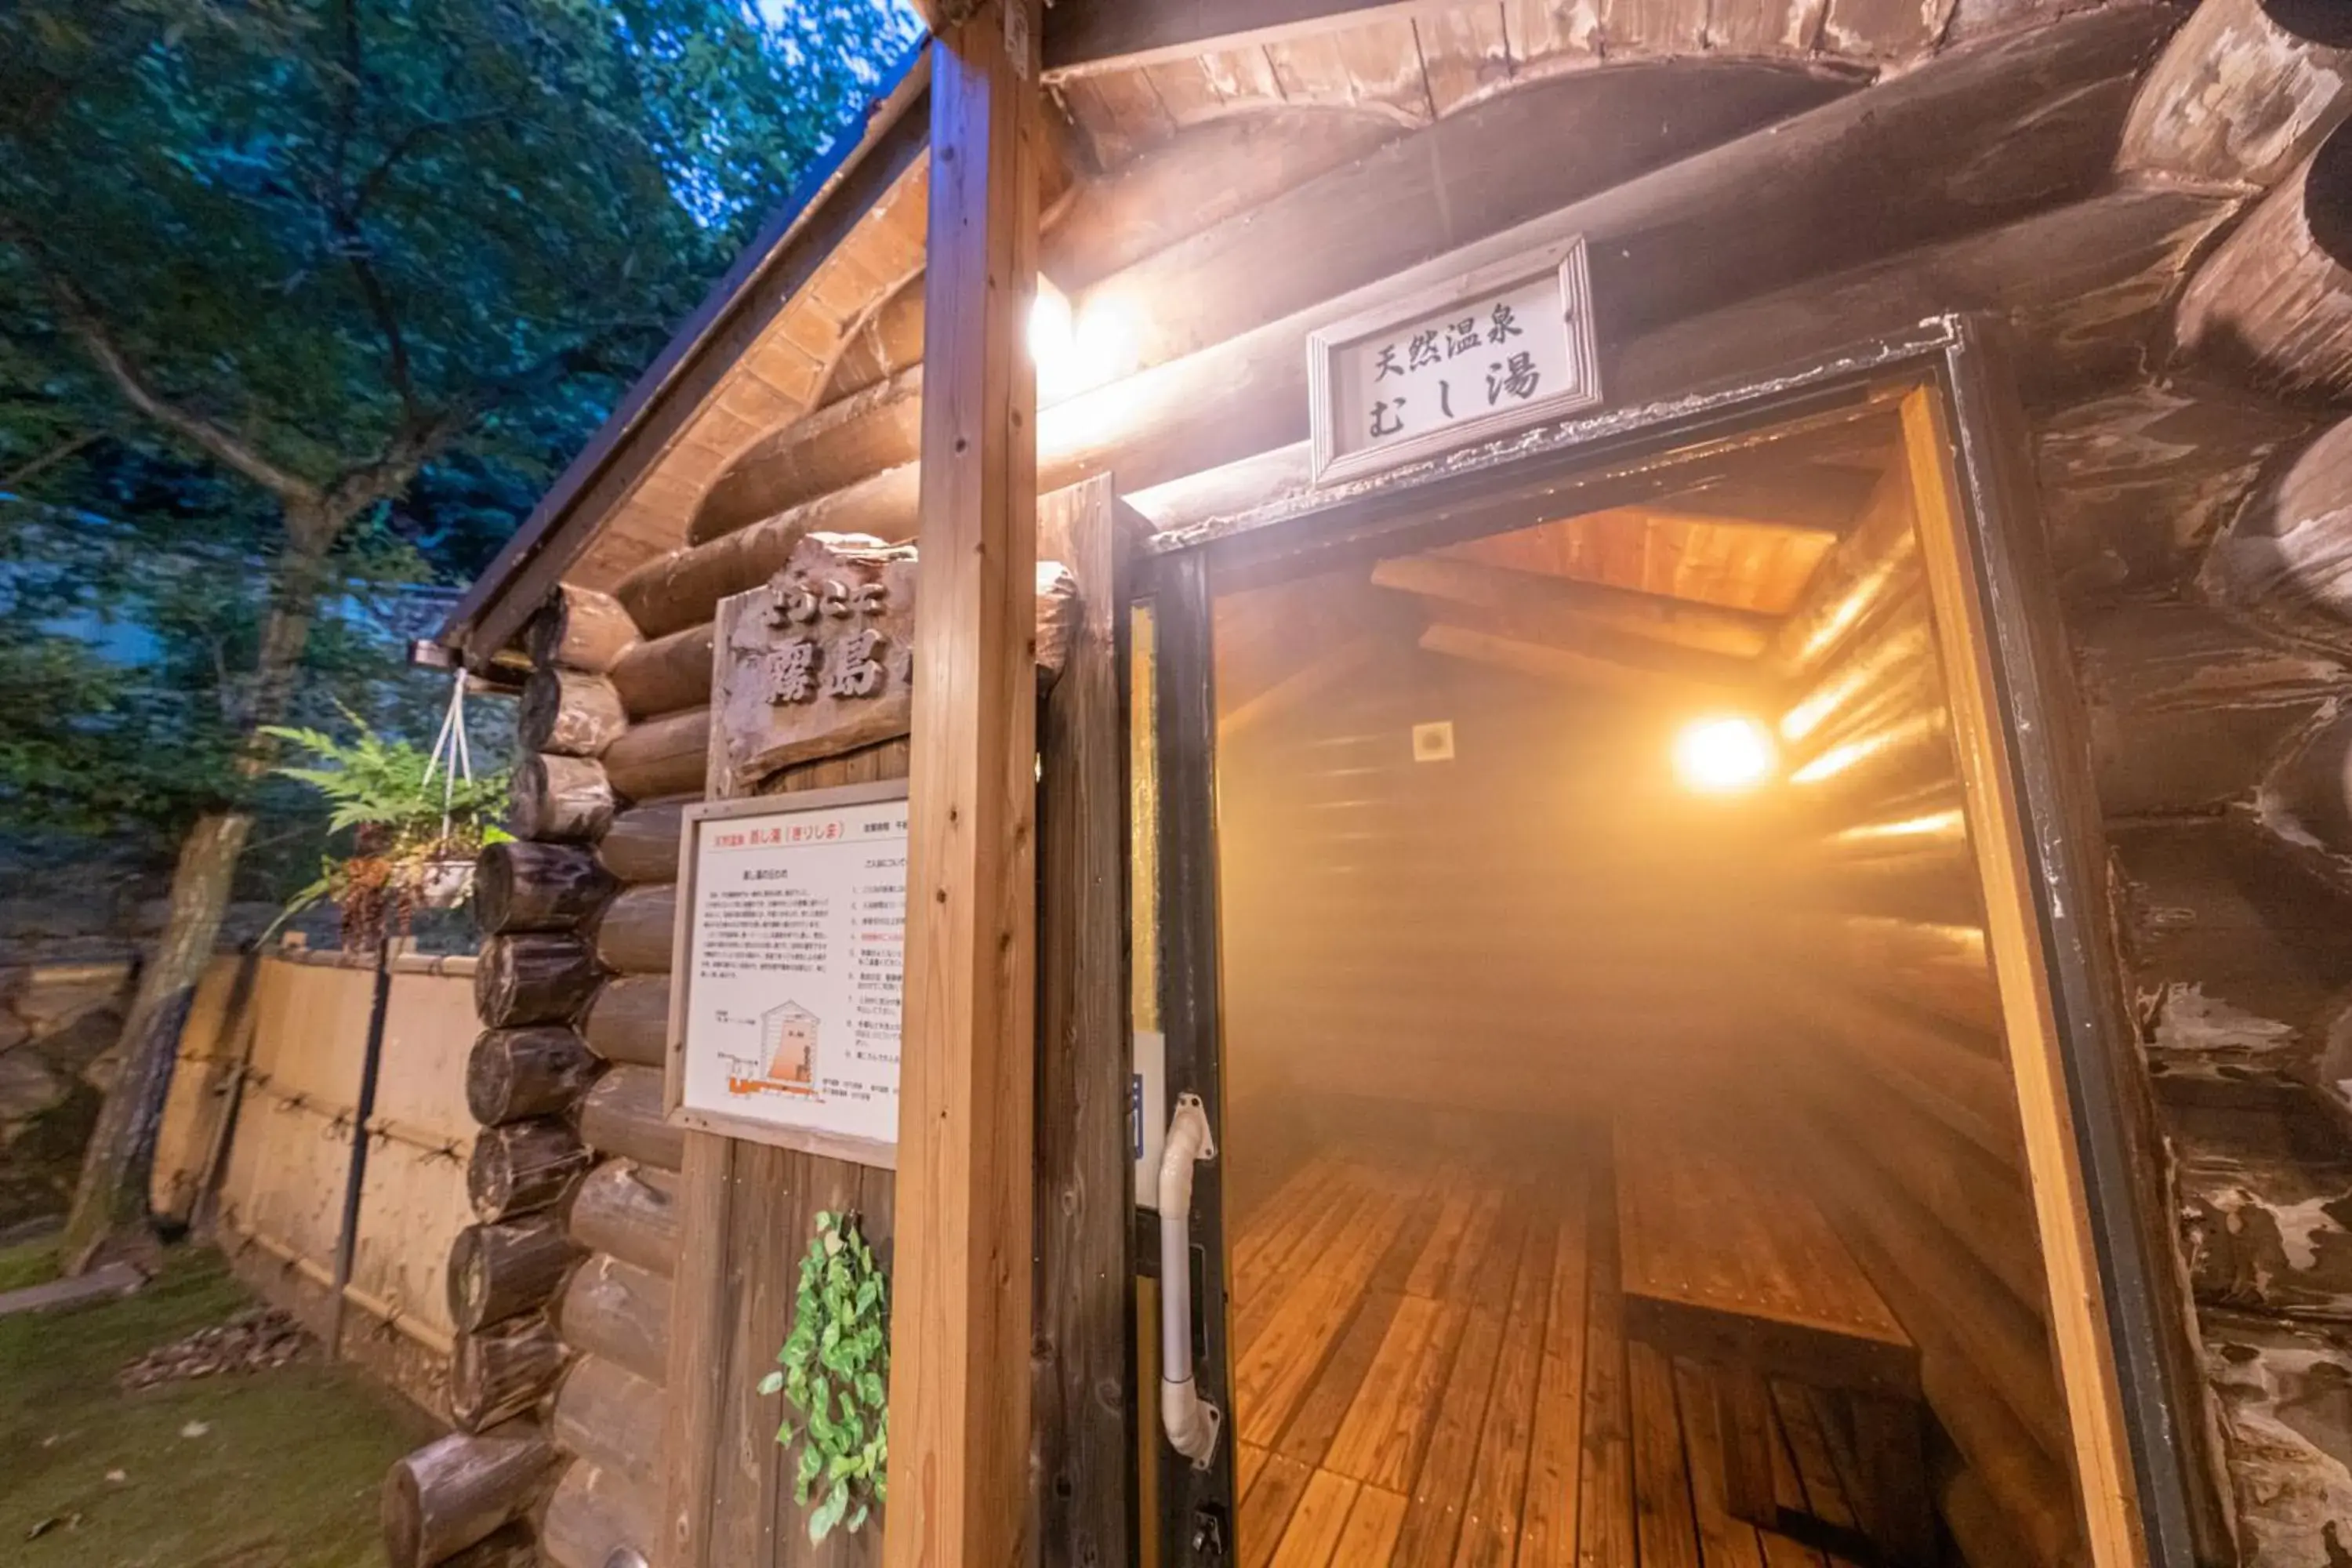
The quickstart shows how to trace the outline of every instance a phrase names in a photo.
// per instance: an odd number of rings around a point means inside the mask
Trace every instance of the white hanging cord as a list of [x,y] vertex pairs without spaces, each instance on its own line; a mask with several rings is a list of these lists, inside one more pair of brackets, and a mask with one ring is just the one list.
[[422,780],[428,786],[437,770],[444,776],[444,797],[440,836],[445,841],[449,834],[455,789],[460,772],[470,785],[474,778],[465,720],[466,672],[461,668],[454,673],[452,695]]

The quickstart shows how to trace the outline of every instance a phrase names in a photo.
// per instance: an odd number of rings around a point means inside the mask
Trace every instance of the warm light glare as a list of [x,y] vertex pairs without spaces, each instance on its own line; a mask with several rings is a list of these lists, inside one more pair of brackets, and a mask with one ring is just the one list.
[[1717,716],[1696,720],[1686,725],[1676,738],[1673,753],[1676,772],[1685,787],[1707,793],[1727,793],[1751,789],[1769,780],[1777,767],[1777,751],[1769,731],[1755,720],[1738,716]]
[[1028,324],[1028,343],[1037,373],[1040,397],[1051,396],[1068,372],[1074,351],[1073,317],[1068,299],[1048,280],[1040,278]]
[[1134,371],[1138,356],[1138,325],[1132,310],[1118,297],[1090,297],[1074,312],[1070,300],[1048,280],[1041,279],[1029,320],[1028,341],[1036,373],[1040,402],[1048,403],[1103,385]]

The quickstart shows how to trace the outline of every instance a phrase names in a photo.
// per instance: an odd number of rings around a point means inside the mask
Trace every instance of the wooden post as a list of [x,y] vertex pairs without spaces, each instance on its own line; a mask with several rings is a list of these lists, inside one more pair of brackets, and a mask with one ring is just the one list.
[[1033,1132],[1035,496],[1034,378],[1024,347],[1037,241],[1036,0],[986,0],[934,46],[919,549],[925,570],[918,613],[894,1310],[890,1499],[884,1562],[894,1568],[1013,1568],[1024,1561],[1030,1431],[1030,1301]]
[[1100,477],[1049,496],[1041,503],[1040,548],[1076,574],[1078,612],[1064,667],[1042,707],[1038,940],[1041,959],[1036,1183],[1036,1426],[1040,1562],[1120,1568],[1134,1561],[1136,1537],[1131,1177],[1125,1135],[1131,1063],[1127,953],[1127,776],[1118,639],[1124,606],[1122,547],[1109,479]]

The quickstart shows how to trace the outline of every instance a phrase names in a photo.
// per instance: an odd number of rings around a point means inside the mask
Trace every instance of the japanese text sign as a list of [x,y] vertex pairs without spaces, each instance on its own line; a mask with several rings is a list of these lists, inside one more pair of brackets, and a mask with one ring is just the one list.
[[685,813],[681,862],[688,882],[675,971],[667,1101],[672,1120],[682,1125],[888,1166],[896,1158],[908,820],[905,784],[901,783],[697,805]]
[[1600,395],[1585,249],[1580,238],[1465,276],[1440,288],[1320,331],[1309,339],[1316,480],[1320,482],[1383,468],[1596,404]]

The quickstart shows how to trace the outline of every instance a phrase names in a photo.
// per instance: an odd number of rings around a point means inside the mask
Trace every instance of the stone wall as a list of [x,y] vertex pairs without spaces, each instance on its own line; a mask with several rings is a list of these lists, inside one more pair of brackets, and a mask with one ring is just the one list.
[[[165,912],[163,877],[152,867],[79,850],[12,844],[0,847],[0,1233],[63,1214],[113,1067],[111,1058],[143,942],[160,927]],[[225,947],[255,937],[277,916],[273,906],[244,902],[232,907],[222,935]]]

